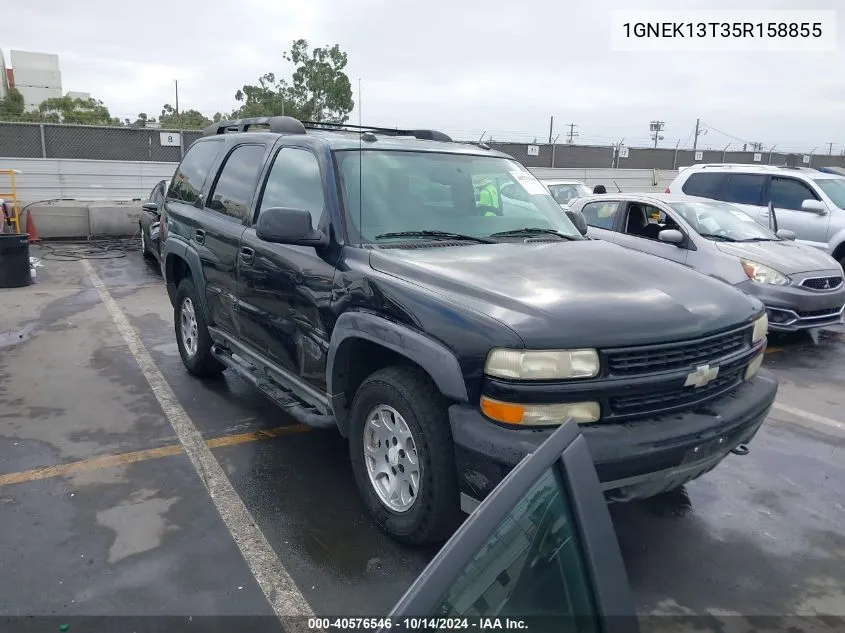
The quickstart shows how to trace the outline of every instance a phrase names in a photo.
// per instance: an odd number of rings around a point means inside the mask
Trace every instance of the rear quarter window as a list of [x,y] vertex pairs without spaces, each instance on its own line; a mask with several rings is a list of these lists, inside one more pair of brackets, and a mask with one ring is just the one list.
[[612,230],[614,224],[616,212],[619,206],[618,202],[602,201],[598,202],[593,202],[585,204],[581,211],[585,218],[588,226],[610,230]]
[[682,184],[682,192],[688,195],[710,198],[714,198],[718,189],[725,177],[725,173],[713,172],[706,172],[702,173],[694,173]]

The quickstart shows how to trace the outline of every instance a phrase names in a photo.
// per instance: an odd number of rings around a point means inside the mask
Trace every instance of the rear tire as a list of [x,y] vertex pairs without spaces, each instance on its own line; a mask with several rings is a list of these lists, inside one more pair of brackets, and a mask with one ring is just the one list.
[[[423,371],[413,367],[393,366],[376,371],[365,380],[356,392],[350,414],[350,456],[354,475],[361,495],[368,510],[377,523],[396,540],[413,545],[427,545],[447,540],[460,522],[460,500],[453,441],[449,424],[446,400]],[[393,490],[394,480],[406,494],[398,494],[392,507],[385,499],[388,495],[371,476],[371,471],[382,471],[377,474],[384,486]],[[375,433],[378,428],[387,429],[390,423],[371,422],[380,412],[395,423],[394,429],[398,429],[386,443],[381,439],[391,432]],[[407,492],[415,486],[410,483],[414,469],[417,473],[416,488],[412,496]],[[378,450],[381,446],[392,446],[390,451]],[[365,445],[371,449],[365,457]],[[402,449],[411,447],[407,453]]]
[[184,365],[191,374],[198,377],[209,377],[219,375],[226,368],[211,353],[212,342],[195,286],[190,278],[185,278],[180,282],[176,292],[174,306],[174,322],[177,345]]
[[143,227],[139,221],[140,239],[140,247],[143,258],[148,259],[152,256],[148,246],[145,234]]

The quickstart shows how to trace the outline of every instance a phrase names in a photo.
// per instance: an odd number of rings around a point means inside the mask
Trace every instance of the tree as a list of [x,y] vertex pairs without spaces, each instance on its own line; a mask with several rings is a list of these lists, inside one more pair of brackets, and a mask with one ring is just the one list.
[[331,47],[318,47],[309,52],[307,40],[299,39],[294,42],[289,53],[284,53],[283,58],[293,63],[296,69],[292,77],[292,94],[305,119],[317,122],[346,122],[354,106],[350,81],[344,70],[348,62],[347,54],[341,50],[337,44]]
[[120,120],[111,116],[107,107],[100,100],[75,98],[69,96],[48,98],[40,104],[38,108],[42,122],[49,122],[88,125],[123,125]]
[[213,123],[210,119],[195,109],[191,109],[181,112],[177,115],[174,107],[169,104],[165,104],[162,108],[161,114],[159,118],[159,122],[163,128],[176,129],[201,129]]
[[301,39],[294,41],[290,50],[282,55],[283,59],[294,64],[295,69],[290,82],[284,79],[277,79],[274,73],[267,73],[258,79],[258,85],[245,85],[235,95],[235,99],[244,104],[231,114],[235,118],[286,115],[317,122],[346,122],[354,104],[350,82],[344,71],[347,64],[347,56],[337,45],[309,50],[307,40]]
[[10,88],[5,98],[0,101],[0,117],[4,120],[12,120],[21,117],[24,113],[24,100],[22,94],[15,88]]

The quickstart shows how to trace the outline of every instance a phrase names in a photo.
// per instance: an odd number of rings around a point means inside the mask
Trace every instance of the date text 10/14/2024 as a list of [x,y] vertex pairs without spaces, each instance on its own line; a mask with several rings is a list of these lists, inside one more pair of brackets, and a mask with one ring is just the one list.
[[387,617],[365,618],[308,618],[308,628],[315,631],[348,630],[371,630],[422,631],[448,629],[485,631],[506,630],[521,630],[529,633],[529,622],[523,618],[499,617],[409,617],[393,618]]

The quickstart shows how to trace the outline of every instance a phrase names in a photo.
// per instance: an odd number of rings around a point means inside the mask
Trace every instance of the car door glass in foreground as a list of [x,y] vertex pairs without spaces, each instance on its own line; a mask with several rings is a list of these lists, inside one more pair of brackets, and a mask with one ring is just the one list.
[[581,633],[599,630],[597,613],[591,589],[592,584],[584,562],[582,549],[563,482],[557,471],[552,469],[546,471],[509,513],[450,587],[433,615],[444,616],[512,616],[516,617],[545,616],[532,623],[530,630],[577,631]]
[[196,202],[202,191],[205,179],[210,169],[223,147],[223,142],[222,141],[206,141],[197,143],[190,147],[187,153],[177,169],[170,186],[167,197],[190,204]]
[[263,160],[265,149],[264,145],[242,145],[235,148],[228,156],[207,205],[210,209],[240,220],[247,217],[249,210],[249,205],[255,185]]
[[718,195],[718,200],[740,204],[757,205],[761,204],[761,196],[762,190],[765,180],[765,176],[756,174],[730,174],[726,183],[721,188]]
[[812,200],[816,200],[817,196],[802,182],[789,178],[773,177],[771,184],[769,198],[775,208],[791,210],[801,210],[803,201],[808,199]]
[[281,207],[305,210],[311,212],[313,229],[318,227],[325,208],[323,185],[319,165],[316,156],[307,150],[295,148],[282,148],[277,155],[270,171],[260,205],[259,212],[264,209]]

